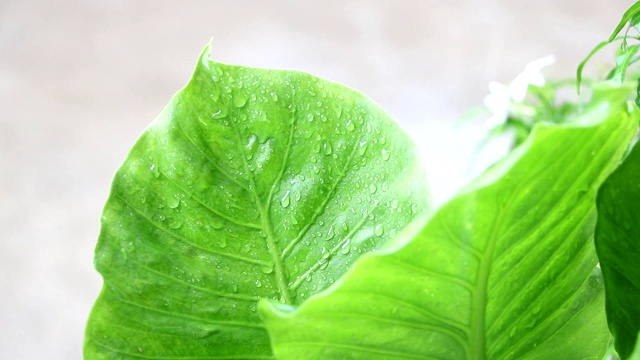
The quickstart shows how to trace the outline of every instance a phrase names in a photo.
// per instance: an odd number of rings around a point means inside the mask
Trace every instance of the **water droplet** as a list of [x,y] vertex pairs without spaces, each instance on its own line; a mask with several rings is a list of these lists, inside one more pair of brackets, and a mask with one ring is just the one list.
[[174,209],[178,207],[180,205],[181,197],[179,194],[173,194],[173,195],[168,197],[167,202],[167,206],[170,208]]
[[381,184],[381,190],[385,192],[388,191],[389,187],[388,183],[386,181]]
[[311,122],[314,120],[314,115],[310,113],[308,114],[307,115],[307,119],[310,123]]
[[210,219],[210,225],[215,229],[221,229],[223,226],[224,225],[222,220],[220,218],[214,217]]
[[368,143],[365,141],[364,141],[359,144],[358,153],[359,155],[363,155],[365,154],[368,147]]
[[271,274],[274,270],[274,265],[272,264],[268,264],[261,266],[261,268],[260,269],[262,273],[267,274]]
[[231,289],[233,293],[237,293],[239,289],[237,285],[235,284],[233,284],[232,287],[232,289]]
[[332,152],[332,147],[330,143],[326,142],[323,146],[324,151],[322,152],[326,155],[330,155]]
[[278,101],[278,95],[274,92],[273,92],[270,94],[273,100],[274,101]]
[[370,184],[369,189],[370,193],[374,194],[377,190],[377,186],[374,184]]
[[247,97],[243,96],[245,95],[241,93],[237,93],[233,98],[233,102],[234,106],[238,107],[242,107],[246,105],[247,101]]
[[[256,134],[252,134],[249,138],[247,144],[245,145],[245,149],[249,152],[254,152],[257,144],[258,142],[258,137]],[[252,155],[248,154],[248,157]]]
[[352,131],[356,130],[355,129],[355,125],[350,119],[345,125],[347,129],[347,130]]
[[149,169],[152,173],[155,178],[158,178],[160,175],[160,173],[158,169],[155,164],[152,164]]
[[281,200],[281,204],[283,208],[287,208],[290,204],[290,199],[289,194],[290,196],[290,192],[288,189],[287,191]]
[[411,210],[413,214],[417,214],[418,210],[418,205],[416,204],[412,204],[411,209]]
[[254,284],[255,284],[256,287],[261,287],[262,285],[261,281],[260,280],[256,280]]
[[389,160],[390,156],[390,155],[389,151],[383,148],[381,151],[382,155],[382,159],[386,161]]
[[341,254],[348,254],[350,251],[351,250],[350,239],[347,239],[343,245],[341,247],[341,251],[340,249]]
[[227,246],[227,242],[225,238],[223,237],[222,237],[218,239],[218,246],[221,248],[225,248]]
[[211,116],[212,118],[216,119],[220,119],[226,117],[226,113],[221,109],[217,110],[219,111],[214,112]]
[[325,240],[328,240],[332,239],[335,235],[333,228],[333,225],[331,225],[326,235]]
[[175,218],[172,217],[168,218],[168,226],[173,229],[179,229],[183,224],[181,218]]
[[382,236],[384,233],[384,225],[380,224],[379,224],[375,226],[374,230],[374,234],[377,236]]

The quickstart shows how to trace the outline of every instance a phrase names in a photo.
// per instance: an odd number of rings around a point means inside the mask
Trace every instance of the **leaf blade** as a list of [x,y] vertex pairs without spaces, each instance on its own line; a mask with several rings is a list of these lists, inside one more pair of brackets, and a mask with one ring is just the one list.
[[[196,358],[272,358],[267,334],[255,309],[259,298],[277,299],[295,305],[334,282],[360,254],[377,248],[426,207],[426,192],[423,172],[410,140],[377,105],[363,95],[344,86],[298,72],[254,69],[211,62],[207,47],[188,85],[180,91],[140,138],[115,176],[111,192],[103,213],[101,231],[95,255],[95,266],[104,278],[104,286],[88,322],[85,345],[85,358],[155,358],[189,356]],[[396,215],[383,218],[388,211]]]

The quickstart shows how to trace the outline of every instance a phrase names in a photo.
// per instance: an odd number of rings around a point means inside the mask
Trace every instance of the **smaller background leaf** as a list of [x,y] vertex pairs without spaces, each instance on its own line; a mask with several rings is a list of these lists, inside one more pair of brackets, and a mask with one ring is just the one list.
[[637,263],[640,258],[640,186],[640,146],[635,146],[628,156],[616,171],[612,173],[600,189],[597,201],[598,213],[598,221],[596,229],[596,248],[604,276],[606,295],[606,308],[609,326],[615,338],[615,346],[622,359],[628,359],[633,350],[637,335],[640,330],[640,268]]

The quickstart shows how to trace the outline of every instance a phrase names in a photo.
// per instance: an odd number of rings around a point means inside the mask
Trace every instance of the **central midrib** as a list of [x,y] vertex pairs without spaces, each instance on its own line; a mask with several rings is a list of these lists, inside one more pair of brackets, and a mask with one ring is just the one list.
[[[291,293],[290,295],[285,275],[285,271],[283,262],[275,240],[275,237],[269,209],[265,209],[261,204],[256,204],[259,206],[262,226],[265,233],[268,250],[274,262],[274,272],[279,291],[281,295],[281,301],[286,304],[293,304]],[[259,202],[257,195],[256,198],[255,196],[256,202]]]
[[[270,214],[271,200],[267,201],[266,207],[262,202],[256,190],[256,186],[252,171],[249,168],[246,153],[244,148],[241,144],[242,137],[233,121],[231,121],[236,135],[238,147],[242,155],[244,169],[247,174],[249,182],[249,189],[260,214],[262,230],[265,234],[267,248],[272,259],[274,268],[273,271],[279,292],[281,296],[280,301],[286,304],[293,304],[293,299],[289,291],[283,262],[276,241],[273,225]],[[293,122],[290,132],[283,167],[275,180],[276,184],[280,179],[289,154],[293,132]],[[273,197],[274,183],[269,194],[269,199]]]
[[488,291],[488,282],[491,269],[491,264],[499,230],[505,213],[504,209],[509,207],[513,194],[508,202],[507,206],[500,209],[494,224],[480,263],[478,274],[477,291],[473,299],[472,308],[471,330],[470,339],[471,351],[470,355],[472,360],[486,360],[486,338],[485,334],[486,312],[486,307]]

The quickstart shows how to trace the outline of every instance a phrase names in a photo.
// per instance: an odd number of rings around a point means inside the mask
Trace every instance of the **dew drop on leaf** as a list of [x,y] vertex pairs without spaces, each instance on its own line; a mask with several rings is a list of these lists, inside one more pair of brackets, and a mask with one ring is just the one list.
[[354,124],[350,119],[345,125],[347,129],[347,130],[352,131],[356,130],[355,129],[355,125]]
[[386,161],[389,160],[390,156],[390,155],[389,151],[383,148],[381,151],[382,153],[382,159]]
[[384,225],[380,224],[379,224],[375,226],[374,230],[374,234],[377,236],[382,236],[384,233]]
[[332,152],[332,145],[330,143],[326,142],[323,147],[324,151],[322,152],[326,155],[330,155]]
[[325,240],[331,240],[335,235],[334,231],[333,230],[333,225],[331,225],[326,235]]
[[261,287],[262,285],[261,281],[260,280],[256,280],[254,284],[255,284],[256,287]]
[[215,229],[220,229],[223,227],[223,223],[221,219],[219,218],[211,218],[210,223],[211,227]]
[[351,249],[350,240],[351,239],[347,239],[343,245],[342,245],[340,250],[341,254],[345,254],[345,255],[349,253]]
[[233,103],[235,107],[244,107],[247,102],[247,97],[246,97],[241,93],[237,93],[233,98]]
[[377,186],[374,184],[370,184],[369,188],[369,192],[373,194],[374,193],[377,191]]
[[323,269],[327,268],[329,263],[329,259],[327,258],[323,258],[320,262],[320,264],[319,269]]
[[168,197],[167,202],[167,206],[170,208],[174,209],[178,207],[180,203],[181,199],[181,196],[177,194],[173,194],[173,195]]
[[412,203],[411,210],[413,214],[417,214],[418,210],[418,205],[414,203],[413,205]]
[[281,200],[281,204],[283,208],[287,208],[290,204],[290,190],[287,190],[287,191]]
[[368,147],[368,143],[365,141],[364,141],[360,143],[358,149],[358,153],[359,155],[363,155],[365,154]]
[[152,164],[149,169],[152,173],[155,178],[158,178],[160,175],[160,173],[156,165],[154,164]]
[[171,217],[173,218],[168,218],[168,226],[172,229],[179,229],[183,224],[181,218],[175,218]]
[[269,274],[273,273],[274,269],[274,265],[272,264],[266,264],[262,266],[261,265],[260,271],[265,274]]

